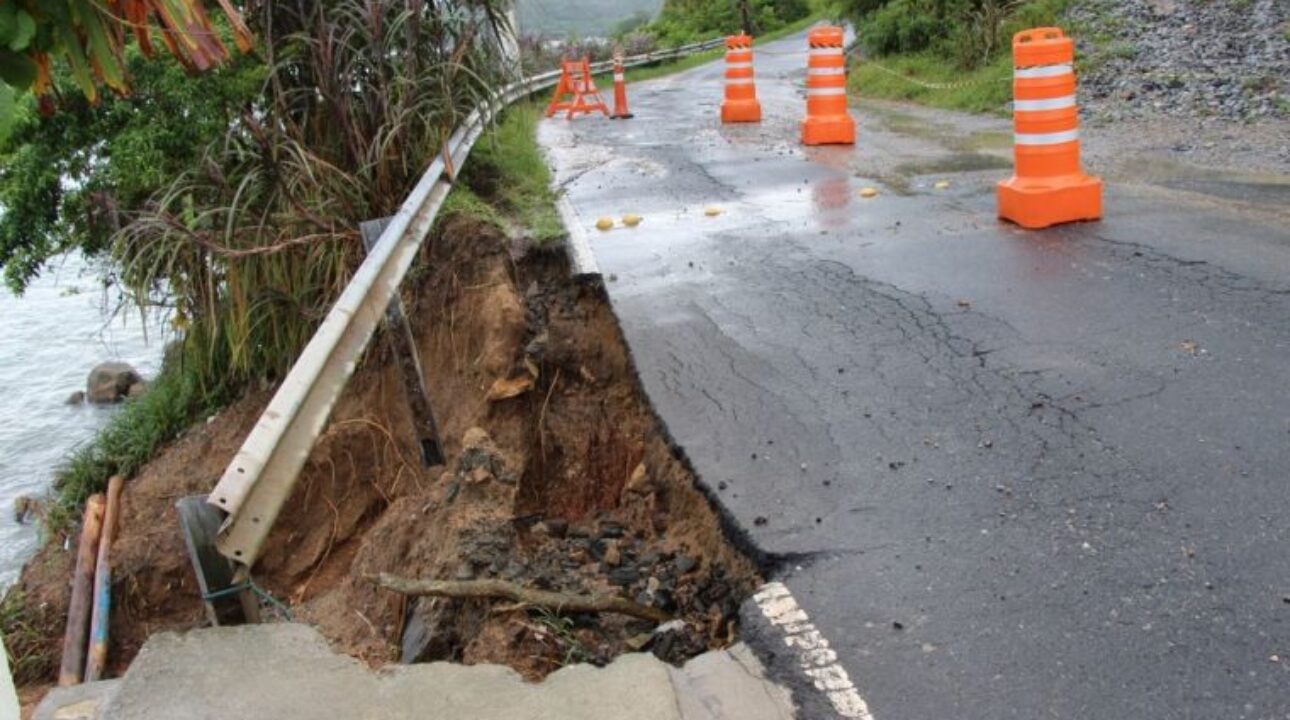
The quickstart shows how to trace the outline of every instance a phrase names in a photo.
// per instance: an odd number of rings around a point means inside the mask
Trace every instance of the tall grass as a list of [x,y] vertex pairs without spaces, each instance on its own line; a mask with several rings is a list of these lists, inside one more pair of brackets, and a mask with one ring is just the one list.
[[555,196],[551,184],[551,174],[536,139],[537,127],[543,116],[543,108],[535,100],[514,105],[504,113],[497,125],[484,135],[476,146],[466,169],[466,182],[481,197],[508,215],[527,232],[535,243],[541,245],[558,241],[564,237],[565,229],[554,208]]
[[203,392],[218,392],[256,378],[278,379],[287,371],[362,259],[358,223],[394,213],[453,128],[493,86],[504,0],[298,0],[259,4],[251,18],[266,46],[268,78],[262,101],[247,109],[222,140],[208,149],[203,163],[178,179],[116,237],[113,253],[122,269],[120,279],[136,302],[167,307],[182,334],[187,367]]

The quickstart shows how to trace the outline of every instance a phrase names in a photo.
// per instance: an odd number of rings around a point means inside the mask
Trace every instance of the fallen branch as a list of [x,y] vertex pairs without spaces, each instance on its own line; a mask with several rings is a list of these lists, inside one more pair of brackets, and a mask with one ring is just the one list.
[[414,580],[382,573],[378,575],[368,575],[367,579],[386,589],[408,596],[431,596],[458,599],[494,598],[506,600],[544,608],[561,613],[615,613],[663,624],[672,619],[669,613],[616,596],[600,595],[578,595],[536,590],[499,580],[450,581]]

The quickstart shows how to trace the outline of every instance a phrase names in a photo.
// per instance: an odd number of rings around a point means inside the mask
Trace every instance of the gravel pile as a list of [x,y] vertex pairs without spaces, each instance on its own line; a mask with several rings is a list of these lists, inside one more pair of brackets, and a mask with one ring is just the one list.
[[1071,26],[1078,31],[1082,67],[1081,94],[1087,101],[1087,110],[1115,119],[1159,113],[1181,117],[1208,117],[1231,120],[1290,117],[1290,0],[1076,0],[1067,14]]

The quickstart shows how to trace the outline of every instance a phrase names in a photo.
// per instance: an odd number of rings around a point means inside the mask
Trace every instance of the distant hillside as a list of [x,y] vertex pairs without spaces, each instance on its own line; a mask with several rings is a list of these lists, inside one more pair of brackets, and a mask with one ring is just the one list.
[[643,11],[653,18],[662,5],[662,0],[517,0],[518,20],[521,32],[526,34],[539,33],[559,35],[575,34],[581,36],[610,33],[619,23]]

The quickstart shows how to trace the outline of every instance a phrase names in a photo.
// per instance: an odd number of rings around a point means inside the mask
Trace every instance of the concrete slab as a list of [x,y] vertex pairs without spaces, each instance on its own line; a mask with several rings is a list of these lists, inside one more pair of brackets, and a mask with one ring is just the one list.
[[538,684],[527,683],[511,669],[497,666],[465,666],[442,663],[396,666],[374,671],[357,660],[334,652],[315,629],[298,623],[204,629],[185,634],[163,633],[151,638],[122,680],[54,691],[41,705],[35,717],[41,720],[170,720],[177,718],[257,720],[311,720],[326,717],[372,720],[603,720],[786,720],[793,715],[786,691],[768,686],[754,657],[745,649],[710,654],[678,671],[648,655],[626,655],[603,669],[581,664],[563,669]]
[[62,688],[53,688],[39,705],[33,715],[31,720],[98,720],[122,684],[120,680],[109,680]]
[[738,644],[726,650],[707,653],[686,664],[684,668],[669,668],[677,695],[677,701],[684,720],[790,720],[795,716],[789,691],[767,680],[764,667],[746,645]]

